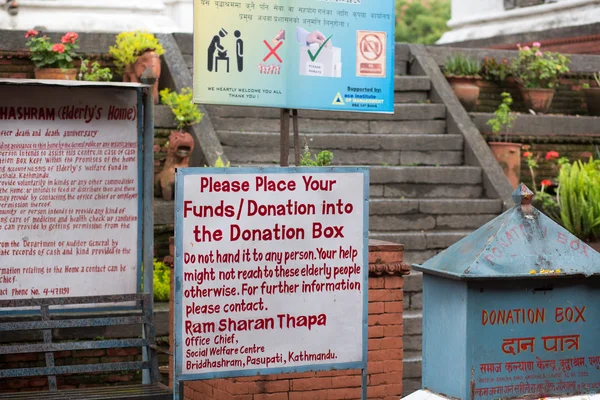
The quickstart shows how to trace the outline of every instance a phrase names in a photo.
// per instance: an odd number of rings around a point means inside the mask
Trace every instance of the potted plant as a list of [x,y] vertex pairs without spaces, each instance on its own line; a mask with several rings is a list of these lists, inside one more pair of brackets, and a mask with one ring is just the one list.
[[600,71],[598,74],[594,73],[593,76],[596,83],[596,87],[590,87],[589,83],[584,83],[582,87],[584,93],[589,114],[593,116],[600,116]]
[[185,168],[189,166],[189,159],[194,147],[194,142],[193,138],[189,133],[184,131],[185,128],[198,123],[202,120],[203,115],[198,108],[193,102],[193,96],[191,88],[184,88],[179,94],[167,88],[160,92],[161,101],[170,108],[175,118],[178,130],[170,133],[169,140],[167,146],[167,154],[162,171],[155,176],[155,197],[161,197],[167,201],[173,200],[174,194],[175,172],[177,168]]
[[112,81],[113,75],[110,68],[101,68],[100,64],[97,61],[93,63],[90,68],[89,64],[89,60],[85,59],[87,60],[82,60],[79,73],[79,80],[92,81]]
[[153,94],[155,103],[159,102],[158,83],[161,72],[160,56],[164,53],[164,49],[160,44],[158,40],[153,34],[141,31],[132,31],[130,32],[123,32],[117,35],[115,45],[109,47],[109,53],[113,58],[118,73],[123,76],[123,82],[140,82],[141,74],[151,75],[155,80]]
[[600,251],[600,162],[592,158],[587,162],[577,161],[573,163],[563,163],[558,176],[559,186],[557,199],[560,209],[561,220],[565,228],[580,239],[586,242],[595,249]]
[[79,49],[78,42],[78,34],[74,32],[67,32],[61,39],[60,43],[52,43],[47,36],[33,29],[27,32],[25,36],[28,40],[25,45],[30,49],[31,55],[31,59],[35,65],[34,72],[35,79],[75,80],[77,75],[77,70],[72,62],[76,56],[75,49]]
[[444,66],[444,72],[447,79],[455,94],[467,112],[474,111],[478,100],[480,89],[476,82],[481,78],[479,74],[481,69],[481,64],[476,60],[471,59],[460,54],[448,58]]
[[[511,111],[511,107],[513,100],[509,93],[503,91],[502,95],[502,102],[494,113],[494,118],[490,119],[487,123],[491,128],[498,141],[490,142],[489,145],[496,159],[503,169],[505,175],[514,189],[520,184],[521,156],[520,152],[521,144],[508,142],[508,134],[516,118]],[[501,134],[504,130],[504,142]]]
[[512,73],[519,85],[526,107],[538,113],[546,113],[550,108],[554,94],[560,78],[564,74],[569,72],[568,66],[570,62],[570,57],[557,53],[541,51],[539,42],[535,42],[531,47],[518,45],[519,50],[518,55],[512,62],[511,67]]

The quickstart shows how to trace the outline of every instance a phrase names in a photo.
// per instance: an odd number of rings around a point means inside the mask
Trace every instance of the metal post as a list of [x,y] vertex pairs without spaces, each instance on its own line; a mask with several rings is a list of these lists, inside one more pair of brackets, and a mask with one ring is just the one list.
[[280,122],[280,166],[285,167],[289,166],[289,150],[290,146],[289,141],[290,109],[281,109]]
[[298,116],[298,110],[293,108],[292,113],[293,131],[294,143],[295,163],[296,167],[300,165],[300,141],[299,137]]
[[[153,257],[154,253],[153,248],[154,244],[153,199],[153,148],[154,144],[153,105],[152,87],[143,89],[143,116],[144,120],[143,131],[143,229],[143,249],[142,260],[144,268],[144,275],[143,280],[145,293],[150,293],[149,299],[151,312],[153,312]],[[143,369],[143,384],[152,384],[150,371]],[[145,346],[142,350],[143,361],[149,361],[149,355],[148,350]],[[142,336],[146,337],[145,329]]]

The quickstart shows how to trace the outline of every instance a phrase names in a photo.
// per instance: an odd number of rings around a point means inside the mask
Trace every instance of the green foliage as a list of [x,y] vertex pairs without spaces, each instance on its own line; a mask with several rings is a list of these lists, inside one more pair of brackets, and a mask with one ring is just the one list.
[[81,62],[80,72],[83,74],[83,80],[88,81],[111,81],[113,77],[110,68],[102,68],[98,62],[94,62],[90,69],[89,64],[89,60],[86,59]]
[[180,94],[165,87],[160,93],[161,102],[169,107],[174,114],[178,129],[182,130],[185,127],[199,123],[202,119],[203,115],[198,108],[193,102],[193,94],[191,88],[183,88]]
[[215,162],[214,168],[226,168],[230,167],[230,163],[228,160],[227,164],[224,163],[220,155],[217,159]]
[[589,83],[583,83],[582,86],[583,89],[590,89],[590,87]]
[[541,52],[539,43],[535,43],[531,48],[527,46],[523,47],[519,46],[519,51],[518,55],[513,61],[511,65],[512,74],[521,85],[526,88],[556,88],[560,77],[569,72],[570,56],[566,56],[559,53],[547,52]]
[[600,72],[596,73],[593,74],[594,80],[595,80],[598,87],[600,87]]
[[510,74],[510,65],[507,59],[505,59],[501,62],[497,62],[495,58],[491,57],[486,57],[481,65],[481,74],[484,79],[490,81],[503,82]]
[[322,151],[313,157],[309,149],[308,145],[305,145],[304,151],[301,157],[300,166],[317,167],[327,166],[331,164],[333,160],[333,152],[326,150]]
[[450,4],[450,0],[396,0],[396,22],[395,37],[397,42],[402,42],[422,44],[433,44],[448,30],[447,23],[451,15]]
[[511,96],[508,92],[504,92],[501,94],[502,98],[502,102],[494,113],[494,118],[490,119],[487,123],[492,129],[492,132],[499,137],[502,130],[505,130],[505,141],[508,141],[508,133],[512,127],[515,120],[516,120],[516,116],[512,114],[511,109],[511,105],[513,104],[513,100]]
[[171,272],[169,267],[162,262],[155,259],[154,262],[154,277],[153,281],[154,289],[154,297],[155,301],[165,302],[169,301],[170,295],[170,276]]
[[461,54],[456,54],[447,58],[444,67],[444,71],[447,76],[464,77],[479,77],[481,70],[481,63],[477,60],[472,59]]
[[118,73],[122,74],[126,66],[134,64],[140,55],[147,51],[155,51],[159,56],[164,54],[164,49],[160,44],[158,40],[153,34],[142,31],[132,31],[130,32],[123,32],[117,35],[115,45],[109,47],[109,53],[113,58]]
[[559,185],[558,203],[560,207],[562,222],[566,229],[582,240],[593,241],[600,238],[600,161],[591,159],[586,163],[579,161],[563,164],[558,177]]
[[73,61],[77,55],[75,50],[79,48],[78,41],[78,35],[73,32],[69,32],[64,35],[59,43],[52,43],[46,35],[42,36],[38,31],[30,30],[25,37],[29,39],[25,45],[30,49],[32,61],[37,68],[53,68],[70,69],[74,68]]

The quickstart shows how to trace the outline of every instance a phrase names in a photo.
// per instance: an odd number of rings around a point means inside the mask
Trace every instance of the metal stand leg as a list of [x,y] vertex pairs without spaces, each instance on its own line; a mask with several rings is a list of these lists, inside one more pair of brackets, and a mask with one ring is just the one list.
[[289,166],[289,141],[290,109],[281,109],[280,124],[280,166],[285,167]]
[[298,116],[298,110],[294,109],[292,112],[293,132],[294,142],[295,164],[296,166],[300,166],[300,141],[299,137]]

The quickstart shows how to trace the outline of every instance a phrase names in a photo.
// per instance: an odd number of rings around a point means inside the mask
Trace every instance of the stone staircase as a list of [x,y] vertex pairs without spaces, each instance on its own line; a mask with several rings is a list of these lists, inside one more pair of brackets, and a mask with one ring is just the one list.
[[[429,104],[430,79],[424,76],[396,76],[395,81],[395,113],[391,115],[299,111],[299,129],[301,133],[301,146],[307,144],[314,155],[322,149],[334,152],[334,165],[367,165],[371,167],[370,237],[404,244],[406,263],[422,263],[502,212],[501,200],[483,198],[482,168],[463,165],[463,135],[447,133],[445,116],[446,110],[444,104]],[[279,109],[207,106],[215,130],[232,165],[277,165],[279,161]],[[405,393],[410,393],[420,387],[421,367],[421,338],[422,276],[414,271],[406,280],[405,294],[404,339],[405,361],[404,375]],[[290,153],[290,164],[293,165],[293,149]]]

